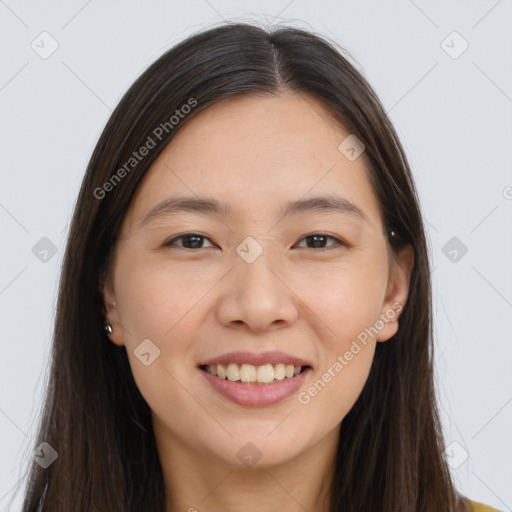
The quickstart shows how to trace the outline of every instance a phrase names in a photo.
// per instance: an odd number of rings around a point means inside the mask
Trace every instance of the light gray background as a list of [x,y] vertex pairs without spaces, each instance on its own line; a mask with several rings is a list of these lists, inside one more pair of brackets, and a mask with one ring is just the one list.
[[[46,375],[58,278],[71,212],[87,162],[103,127],[119,98],[144,68],[172,45],[192,33],[227,19],[291,25],[317,31],[348,50],[374,87],[391,116],[410,158],[422,203],[432,254],[437,373],[447,444],[457,441],[450,452],[458,488],[471,498],[508,511],[512,506],[512,371],[512,272],[510,268],[512,249],[512,67],[512,3],[508,1],[319,1],[283,0],[261,1],[194,0],[187,2],[98,1],[37,2],[0,0],[0,40],[3,51],[0,69],[1,161],[0,217],[2,236],[0,287],[1,334],[0,383],[0,508],[5,511],[27,464],[31,463],[32,439]],[[450,57],[440,44],[455,30],[469,43],[469,48],[457,58]],[[48,237],[58,249],[56,255],[42,263],[31,250],[42,237]],[[50,48],[38,35],[47,30],[60,46],[45,60],[30,47],[32,42]],[[455,236],[469,249],[454,263],[441,250]],[[457,54],[464,43],[451,35],[445,43]],[[21,496],[19,492],[10,510],[20,510]]]

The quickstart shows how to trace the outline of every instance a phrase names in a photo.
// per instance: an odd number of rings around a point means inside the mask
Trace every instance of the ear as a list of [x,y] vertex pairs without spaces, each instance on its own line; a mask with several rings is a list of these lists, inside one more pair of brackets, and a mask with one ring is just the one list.
[[116,304],[110,279],[106,279],[100,286],[103,299],[103,303],[104,325],[109,324],[112,328],[112,333],[106,333],[110,340],[115,344],[122,347],[125,343],[124,336],[124,330],[121,324],[118,311],[116,308]]
[[403,310],[407,301],[409,290],[410,279],[414,263],[414,251],[412,245],[408,244],[399,249],[392,264],[386,295],[382,308],[380,318],[385,324],[376,337],[376,341],[386,341],[397,333],[399,325],[399,317]]

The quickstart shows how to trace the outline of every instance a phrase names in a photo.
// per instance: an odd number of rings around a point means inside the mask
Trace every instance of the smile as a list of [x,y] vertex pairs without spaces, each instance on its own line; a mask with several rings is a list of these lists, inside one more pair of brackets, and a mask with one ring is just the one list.
[[[240,365],[237,376],[236,368],[228,364],[224,372],[230,372],[233,378],[237,380],[229,380],[228,373],[222,378],[219,373],[219,366],[221,366],[220,373],[222,374],[223,365],[200,366],[200,371],[207,383],[208,387],[224,398],[240,406],[253,407],[263,407],[275,404],[297,393],[304,384],[305,380],[312,374],[311,366],[297,367],[290,365],[285,365],[283,379],[276,378],[275,371],[272,375],[270,368],[277,371],[277,377],[281,376],[283,371],[280,364],[272,365],[264,365],[257,367],[251,365],[255,370],[244,368],[244,364]],[[240,374],[252,372],[253,376],[256,370],[256,380],[251,383],[240,380]],[[261,377],[268,382],[258,382],[258,375],[261,370]],[[294,368],[292,377],[286,376],[291,374],[291,368]],[[212,370],[217,371],[217,375],[213,375]]]
[[220,379],[226,379],[233,382],[267,384],[274,382],[292,378],[308,368],[307,366],[295,366],[291,364],[277,363],[279,364],[266,364],[257,366],[246,363],[240,365],[236,363],[230,363],[226,365],[219,364],[215,365],[206,365],[201,368]]

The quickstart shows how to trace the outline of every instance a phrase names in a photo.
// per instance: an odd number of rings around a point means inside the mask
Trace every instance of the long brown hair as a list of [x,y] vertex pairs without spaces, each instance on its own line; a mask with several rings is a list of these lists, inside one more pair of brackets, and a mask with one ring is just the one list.
[[[75,207],[62,268],[51,357],[51,369],[36,444],[46,442],[58,452],[58,459],[45,469],[33,462],[29,469],[23,507],[24,512],[163,511],[165,504],[163,477],[152,429],[151,411],[134,382],[125,348],[114,345],[105,336],[103,300],[100,290],[119,229],[138,184],[174,134],[199,112],[222,99],[248,93],[265,94],[296,91],[318,98],[347,129],[364,143],[366,160],[387,229],[398,234],[388,240],[393,250],[406,243],[413,246],[415,259],[408,300],[401,317],[398,333],[386,343],[378,343],[370,374],[359,398],[342,422],[329,510],[341,512],[453,512],[464,509],[464,499],[457,494],[442,454],[443,443],[434,390],[430,271],[424,230],[418,200],[406,155],[378,98],[365,79],[334,44],[305,30],[278,27],[270,32],[249,24],[230,23],[193,35],[162,55],[129,88],[110,118],[90,159]],[[148,143],[150,137],[156,144],[144,157],[132,162],[134,152]],[[177,123],[170,120],[177,109],[185,113]],[[185,104],[196,106],[180,110]]]

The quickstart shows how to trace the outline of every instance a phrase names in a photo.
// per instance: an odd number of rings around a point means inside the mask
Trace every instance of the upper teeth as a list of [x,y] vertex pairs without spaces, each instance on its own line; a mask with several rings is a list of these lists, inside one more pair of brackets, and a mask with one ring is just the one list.
[[250,364],[245,364],[239,365],[235,363],[230,363],[226,366],[221,364],[207,366],[206,369],[209,373],[222,379],[226,378],[231,381],[252,382],[269,383],[275,380],[281,380],[285,378],[291,378],[301,372],[301,366],[295,366],[291,364],[267,364],[259,366],[255,366]]

